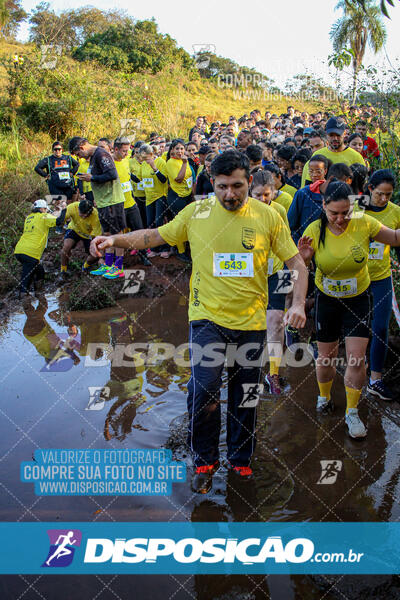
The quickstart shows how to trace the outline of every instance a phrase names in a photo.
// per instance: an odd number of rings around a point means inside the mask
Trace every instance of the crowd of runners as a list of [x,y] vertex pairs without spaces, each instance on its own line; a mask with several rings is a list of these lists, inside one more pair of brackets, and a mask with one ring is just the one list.
[[[100,139],[96,146],[80,135],[70,139],[66,153],[60,141],[54,142],[51,155],[39,161],[34,170],[48,182],[49,197],[35,201],[14,254],[22,265],[21,294],[29,294],[29,286],[41,287],[44,274],[40,261],[52,226],[64,235],[61,251],[61,277],[66,279],[71,252],[81,241],[87,253],[82,268],[87,277],[124,278],[124,252],[129,252],[150,269],[155,256],[167,260],[173,255],[192,268],[189,305],[190,345],[202,348],[217,344],[219,355],[225,359],[227,345],[246,346],[245,363],[237,358],[228,366],[227,446],[229,466],[241,477],[251,477],[250,461],[255,447],[256,414],[265,348],[270,366],[264,380],[269,395],[282,395],[280,368],[284,346],[294,351],[300,340],[299,331],[306,324],[305,305],[315,321],[307,347],[314,357],[319,392],[315,410],[327,414],[334,408],[331,396],[340,341],[344,341],[347,364],[344,379],[346,402],[345,421],[351,438],[365,438],[367,431],[357,411],[364,384],[369,393],[384,401],[394,399],[383,379],[393,294],[390,249],[400,247],[400,206],[391,201],[397,185],[388,161],[399,154],[400,142],[372,106],[353,106],[343,115],[301,112],[290,105],[284,115],[254,110],[249,115],[211,123],[199,116],[185,139],[168,139],[155,131],[145,140],[131,142],[128,138]],[[219,441],[221,414],[219,396],[224,360],[216,361],[205,352],[202,360],[192,360],[191,377],[188,387],[189,441],[196,469],[193,490],[204,493],[210,489],[212,476],[219,466]]]

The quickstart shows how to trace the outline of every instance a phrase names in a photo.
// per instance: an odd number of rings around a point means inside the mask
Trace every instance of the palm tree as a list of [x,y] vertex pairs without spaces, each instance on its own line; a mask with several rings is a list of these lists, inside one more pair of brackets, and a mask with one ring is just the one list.
[[386,40],[386,31],[381,16],[380,8],[374,4],[372,0],[365,0],[362,7],[357,0],[340,0],[335,8],[338,9],[343,9],[344,13],[342,17],[335,22],[332,27],[330,33],[330,37],[332,41],[334,50],[337,52],[349,47],[352,51],[353,57],[352,61],[353,73],[353,87],[352,91],[353,97],[352,103],[355,104],[357,93],[357,84],[358,74],[361,67],[365,52],[367,43],[375,54],[382,48]]

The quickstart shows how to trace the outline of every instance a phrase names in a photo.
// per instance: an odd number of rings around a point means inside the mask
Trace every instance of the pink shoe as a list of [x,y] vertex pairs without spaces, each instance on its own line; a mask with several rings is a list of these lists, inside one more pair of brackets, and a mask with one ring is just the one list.
[[130,255],[134,256],[137,255],[138,251],[137,249],[133,249],[130,253]]
[[158,256],[158,254],[150,250],[147,251],[147,256],[148,258],[152,258]]
[[160,257],[164,259],[168,259],[170,257],[170,253],[167,251],[165,251],[160,253]]

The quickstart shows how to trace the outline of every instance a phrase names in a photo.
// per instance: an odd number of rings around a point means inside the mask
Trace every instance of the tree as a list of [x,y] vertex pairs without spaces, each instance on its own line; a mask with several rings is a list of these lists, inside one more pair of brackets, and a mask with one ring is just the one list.
[[20,23],[27,18],[27,14],[20,5],[20,0],[0,0],[0,32],[4,37],[13,36],[16,34]]
[[[386,3],[391,6],[394,7],[395,5],[393,0],[381,0],[380,3],[380,7],[381,11],[386,17],[390,18],[389,16],[388,9],[386,5]],[[354,1],[358,4],[365,10],[366,0],[356,0]]]
[[344,10],[343,16],[334,23],[330,32],[330,37],[333,43],[334,51],[339,52],[347,47],[351,49],[353,54],[352,65],[353,71],[352,102],[355,103],[357,94],[357,86],[358,74],[361,68],[367,44],[367,43],[375,54],[383,47],[386,40],[386,30],[381,18],[380,9],[370,0],[364,0],[363,7],[358,0],[340,0],[335,8]]
[[273,80],[252,68],[241,66],[231,59],[219,56],[212,52],[206,51],[202,51],[195,54],[194,56],[199,73],[202,78],[211,79],[218,79],[219,83],[223,83],[229,87],[263,87],[261,88],[269,87]]
[[40,2],[33,11],[29,21],[31,26],[30,31],[30,40],[38,45],[56,44],[68,48],[72,48],[77,43],[77,39],[71,19],[64,12],[58,16],[52,9],[51,11],[49,2]]
[[100,63],[113,68],[135,72],[146,72],[157,73],[169,64],[176,63],[190,69],[193,65],[193,59],[181,48],[177,47],[176,41],[167,34],[161,34],[155,21],[152,19],[140,21],[127,20],[124,24],[119,26],[113,25],[101,33],[97,33],[87,38],[85,42],[74,51],[74,57],[80,60],[95,60]]
[[83,7],[76,10],[72,9],[63,11],[58,15],[51,9],[49,2],[41,2],[35,9],[30,18],[31,29],[30,30],[30,40],[34,42],[39,46],[43,44],[58,44],[69,50],[81,45],[90,37],[99,33],[103,33],[112,25],[123,27],[129,23],[133,24],[133,20],[122,12],[117,10],[103,11],[99,9],[91,7]]

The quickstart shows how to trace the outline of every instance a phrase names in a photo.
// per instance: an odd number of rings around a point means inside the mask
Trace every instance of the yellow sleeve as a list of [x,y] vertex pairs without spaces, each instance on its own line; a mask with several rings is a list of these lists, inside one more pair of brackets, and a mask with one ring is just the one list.
[[188,240],[188,233],[187,229],[189,220],[193,211],[193,204],[187,206],[182,210],[178,214],[172,221],[158,228],[158,231],[161,236],[169,245],[174,246],[181,245]]
[[167,173],[166,162],[160,157],[156,159],[155,163],[157,167],[161,174],[163,174],[166,178],[168,175]]
[[52,216],[44,215],[45,219],[45,225],[49,228],[56,226],[56,217]]
[[298,250],[291,237],[290,231],[279,214],[273,211],[273,223],[271,239],[271,248],[273,252],[278,258],[284,262],[289,259],[298,254]]
[[308,225],[308,226],[303,233],[302,237],[305,236],[312,238],[312,246],[315,252],[317,248],[318,244],[320,227],[319,226],[319,221],[314,221],[314,222]]

